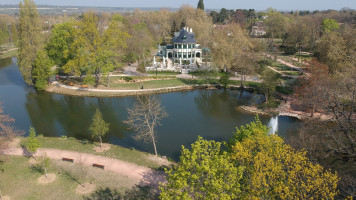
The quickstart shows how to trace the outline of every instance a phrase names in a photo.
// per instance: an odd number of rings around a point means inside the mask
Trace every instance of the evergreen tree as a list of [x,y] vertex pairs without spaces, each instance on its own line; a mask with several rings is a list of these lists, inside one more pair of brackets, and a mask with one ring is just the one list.
[[204,10],[204,4],[203,0],[199,0],[197,8],[203,10]]
[[23,0],[23,2],[20,2],[19,9],[20,20],[18,33],[19,37],[19,47],[18,52],[19,64],[19,68],[24,79],[27,84],[31,85],[33,84],[32,79],[32,70],[35,59],[37,54],[37,50],[41,48],[40,47],[42,43],[41,38],[41,27],[39,18],[39,14],[36,6],[33,0]]

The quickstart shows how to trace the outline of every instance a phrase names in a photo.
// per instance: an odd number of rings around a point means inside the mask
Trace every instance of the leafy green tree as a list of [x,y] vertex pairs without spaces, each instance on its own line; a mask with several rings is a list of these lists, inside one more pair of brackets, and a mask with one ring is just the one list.
[[344,62],[348,59],[347,53],[348,49],[346,48],[347,46],[346,42],[342,36],[339,33],[335,32],[329,32],[331,33],[324,34],[322,38],[320,40],[317,45],[317,56],[319,61],[324,64],[328,66],[329,72],[333,74],[334,73],[339,71],[343,71],[345,68],[346,63]]
[[182,149],[179,163],[170,170],[166,171],[167,175],[167,183],[160,187],[161,191],[160,198],[163,199],[220,199],[238,199],[241,193],[240,187],[241,189],[240,183],[243,174],[244,168],[234,166],[234,164],[230,162],[227,152],[221,153],[221,142],[208,141],[198,137],[197,141],[191,145],[191,151],[183,146]]
[[335,30],[338,30],[340,27],[337,21],[333,19],[327,18],[323,20],[322,25],[322,29],[324,33],[329,33]]
[[224,73],[220,76],[219,83],[220,81],[220,85],[221,83],[226,90],[228,84],[229,84],[230,81],[229,80],[230,75],[228,73]]
[[325,171],[320,165],[312,163],[307,157],[305,151],[296,151],[288,145],[284,143],[283,139],[276,135],[269,135],[266,127],[261,125],[260,121],[257,121],[249,127],[238,130],[235,137],[237,142],[230,149],[232,162],[237,166],[245,169],[240,190],[243,191],[241,199],[332,199],[338,194],[337,190],[338,176],[330,171]]
[[51,67],[53,66],[53,62],[47,55],[46,51],[44,50],[39,50],[35,59],[33,66],[33,70],[32,74],[34,85],[37,90],[45,90],[48,85],[48,82],[51,75]]
[[49,40],[47,43],[45,48],[47,52],[49,57],[53,60],[58,67],[61,67],[65,65],[69,60],[73,59],[73,53],[71,50],[71,48],[75,38],[75,31],[74,24],[71,22],[66,22],[62,24],[55,25],[51,32]]
[[99,24],[98,17],[94,12],[90,12],[83,15],[83,17],[77,25],[74,42],[72,46],[73,50],[74,58],[68,62],[63,68],[65,72],[80,75],[85,74],[88,76],[95,75],[96,82],[99,82],[101,73],[110,71],[119,64],[119,58],[118,49],[125,48],[126,46],[126,40],[129,36],[128,34],[120,29],[117,24],[117,20],[111,20],[108,28],[104,30],[101,30]]
[[39,172],[43,174],[47,177],[47,173],[48,169],[49,168],[51,163],[50,162],[50,158],[45,154],[39,158],[38,161],[34,166]]
[[142,63],[145,67],[146,65],[147,57],[149,57],[154,46],[154,42],[152,34],[149,31],[146,24],[144,23],[138,23],[133,26],[130,32],[131,37],[127,40],[127,43],[128,49],[127,53],[132,54],[134,54],[138,60],[138,64],[140,65]]
[[99,138],[100,140],[100,147],[102,147],[102,137],[104,137],[109,130],[109,126],[110,124],[105,122],[101,113],[99,109],[97,109],[96,112],[93,117],[92,122],[89,129],[91,132],[92,139],[93,138]]
[[33,64],[34,64],[38,49],[41,49],[42,43],[42,35],[41,31],[42,29],[40,23],[39,14],[36,6],[33,0],[24,0],[20,2],[19,9],[19,15],[20,15],[18,32],[19,38],[18,54],[19,62],[19,68],[22,75],[25,81],[29,85],[33,85],[32,78],[32,74]]
[[276,86],[280,83],[279,76],[279,75],[271,70],[267,69],[263,72],[262,77],[263,81],[262,82],[260,88],[261,86],[261,89],[265,95],[266,102],[268,103],[269,101],[273,96],[276,90]]
[[37,149],[41,146],[41,144],[37,137],[36,136],[36,132],[34,128],[32,127],[30,127],[29,132],[28,141],[26,147],[27,151],[31,154],[31,157],[35,152],[36,154]]
[[0,21],[0,45],[2,45],[4,43],[9,42],[9,33],[7,29],[8,29],[7,26],[8,25],[4,22]]
[[337,175],[329,171],[325,171],[320,165],[311,163],[306,155],[306,151],[297,151],[284,143],[283,139],[276,135],[269,135],[267,126],[262,125],[258,118],[251,125],[243,126],[235,133],[233,138],[226,144],[227,148],[222,148],[219,142],[203,140],[201,137],[192,145],[191,150],[182,147],[182,153],[178,165],[167,171],[167,183],[161,185],[161,199],[332,199],[338,194],[337,187],[338,179]]
[[199,0],[197,7],[199,9],[204,10],[204,4],[203,0]]
[[278,12],[273,9],[269,9],[268,16],[264,21],[266,27],[266,31],[268,35],[269,34],[271,38],[270,42],[270,46],[272,47],[274,39],[275,38],[280,37],[285,31],[286,22],[286,18],[281,14],[283,13]]
[[248,37],[246,32],[237,24],[229,24],[223,29],[215,29],[213,33],[214,43],[212,44],[211,51],[212,58],[215,63],[222,68],[227,67],[229,70],[234,65],[237,57],[239,55],[250,50],[252,46],[252,44]]
[[13,22],[12,21],[11,27],[11,31],[12,41],[15,46],[17,46],[18,42],[18,32],[16,26],[17,25]]

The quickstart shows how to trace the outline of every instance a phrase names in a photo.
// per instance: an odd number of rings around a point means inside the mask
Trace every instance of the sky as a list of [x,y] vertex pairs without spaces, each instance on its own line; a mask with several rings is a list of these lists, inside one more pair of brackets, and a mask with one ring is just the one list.
[[[229,9],[238,9],[236,8],[247,9],[252,8],[256,10],[266,10],[269,6],[281,11],[288,10],[322,10],[333,9],[338,10],[345,7],[356,9],[356,0],[204,0],[205,8],[216,9],[226,8]],[[82,6],[105,7],[160,7],[179,8],[181,5],[186,4],[196,7],[198,0],[129,0],[34,0],[37,5],[47,5],[70,6]],[[17,5],[21,0],[0,0],[0,5]]]

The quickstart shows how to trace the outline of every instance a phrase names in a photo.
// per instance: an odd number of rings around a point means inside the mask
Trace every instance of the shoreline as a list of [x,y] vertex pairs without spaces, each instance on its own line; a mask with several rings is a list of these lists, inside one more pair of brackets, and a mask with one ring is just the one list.
[[[100,89],[84,88],[73,86],[68,86],[55,81],[50,84],[50,86],[44,91],[59,94],[75,96],[98,97],[114,97],[135,96],[139,95],[160,94],[173,92],[184,91],[204,89],[217,89],[222,88],[215,85],[206,84],[202,85],[186,85],[171,87],[148,89],[124,90],[106,89]],[[235,86],[231,85],[230,88],[231,90],[235,90],[239,88],[239,86]],[[245,91],[249,91],[252,89],[247,90]]]
[[267,111],[265,111],[256,107],[257,106],[239,106],[238,108],[247,112],[254,113],[260,115],[275,116],[277,112],[278,117],[279,116],[284,116],[296,118],[302,121],[313,118],[318,119],[324,121],[333,119],[329,116],[323,115],[320,113],[315,113],[313,117],[310,116],[310,113],[305,112],[301,111],[297,111],[293,110],[287,111],[282,107],[286,105],[282,105],[282,104],[277,108],[270,109]]

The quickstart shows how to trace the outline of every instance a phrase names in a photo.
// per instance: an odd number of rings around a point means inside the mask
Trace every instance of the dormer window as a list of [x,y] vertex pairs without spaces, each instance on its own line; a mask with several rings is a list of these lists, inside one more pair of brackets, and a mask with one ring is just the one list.
[[187,38],[185,34],[182,38],[184,40],[188,39]]

